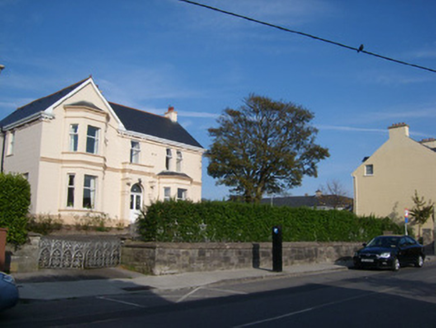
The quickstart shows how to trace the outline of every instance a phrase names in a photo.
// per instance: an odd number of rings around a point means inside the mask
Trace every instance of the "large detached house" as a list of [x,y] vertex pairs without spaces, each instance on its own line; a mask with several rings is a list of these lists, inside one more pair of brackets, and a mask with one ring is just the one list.
[[[436,201],[436,139],[427,139],[417,142],[409,137],[409,126],[403,123],[389,126],[389,139],[373,154],[365,159],[352,174],[354,183],[354,210],[357,215],[374,215],[383,217],[388,216],[401,222],[405,222],[405,209],[411,210],[414,206],[412,199],[416,190],[419,196],[423,196],[426,201]],[[423,227],[432,237],[433,221],[431,217]],[[414,230],[418,235],[418,229]]]
[[90,77],[46,97],[34,101],[18,109],[1,121],[1,171],[22,174],[27,178],[31,186],[31,214],[60,215],[65,223],[73,223],[75,218],[87,215],[104,215],[110,219],[123,221],[127,224],[135,220],[141,208],[158,200],[174,199],[200,201],[202,183],[201,168],[204,149],[177,121],[177,114],[171,106],[163,117],[117,104],[108,102]]

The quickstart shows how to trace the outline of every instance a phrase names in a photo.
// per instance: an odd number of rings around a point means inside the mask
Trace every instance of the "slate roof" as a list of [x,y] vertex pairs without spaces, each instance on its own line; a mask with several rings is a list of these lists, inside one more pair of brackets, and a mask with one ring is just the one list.
[[179,123],[173,122],[168,118],[128,107],[110,102],[110,105],[127,130],[154,136],[160,138],[178,142],[197,147],[203,148]]
[[[317,208],[330,208],[339,207],[347,209],[351,209],[353,204],[353,199],[348,197],[331,195],[323,195],[319,196],[314,195],[310,196],[299,196],[277,197],[272,198],[272,204],[275,206],[302,207]],[[261,200],[261,204],[271,204],[271,198],[265,198]]]
[[[123,124],[126,130],[143,134],[150,135],[155,137],[189,145],[196,147],[203,148],[179,123],[173,122],[166,117],[153,114],[114,103],[109,103],[116,114]],[[0,121],[0,129],[8,125],[41,113],[67,95],[72,92],[90,78],[87,78],[48,96],[36,100],[24,106],[19,108],[9,115]],[[99,109],[93,104],[85,100],[69,105],[82,105]]]
[[26,105],[19,108],[6,117],[0,121],[0,127],[3,127],[31,116],[38,113],[42,112],[75,89],[85,81],[88,79],[86,79],[76,83],[57,92],[48,96],[38,99]]

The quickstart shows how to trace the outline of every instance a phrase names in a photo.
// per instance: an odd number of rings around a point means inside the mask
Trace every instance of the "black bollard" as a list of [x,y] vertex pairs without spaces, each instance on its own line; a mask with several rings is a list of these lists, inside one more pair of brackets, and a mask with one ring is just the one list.
[[274,226],[272,230],[272,236],[273,246],[272,250],[273,260],[273,271],[278,272],[282,272],[282,266],[283,268],[282,259],[282,231],[281,226]]

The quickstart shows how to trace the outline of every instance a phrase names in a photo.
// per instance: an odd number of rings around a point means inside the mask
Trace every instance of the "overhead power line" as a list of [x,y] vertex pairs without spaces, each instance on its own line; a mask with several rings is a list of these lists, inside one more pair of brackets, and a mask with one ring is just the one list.
[[361,44],[358,48],[334,41],[319,37],[306,33],[290,29],[277,25],[262,21],[242,15],[227,11],[214,7],[200,3],[189,0],[179,0],[179,1],[194,5],[215,11],[224,14],[232,16],[252,22],[263,25],[280,30],[285,32],[297,34],[302,36],[307,37],[347,49],[386,60],[396,63],[421,69],[436,73],[435,69],[430,68],[403,61],[371,52],[364,50],[364,46]]

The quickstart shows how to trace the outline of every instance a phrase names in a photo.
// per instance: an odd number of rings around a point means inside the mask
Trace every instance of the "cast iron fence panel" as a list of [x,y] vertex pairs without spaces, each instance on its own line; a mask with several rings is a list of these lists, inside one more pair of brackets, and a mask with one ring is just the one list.
[[91,268],[112,267],[120,264],[121,256],[121,242],[119,238],[113,237],[89,236],[55,236],[50,237],[42,237],[40,241],[40,250],[38,263],[40,268]]

